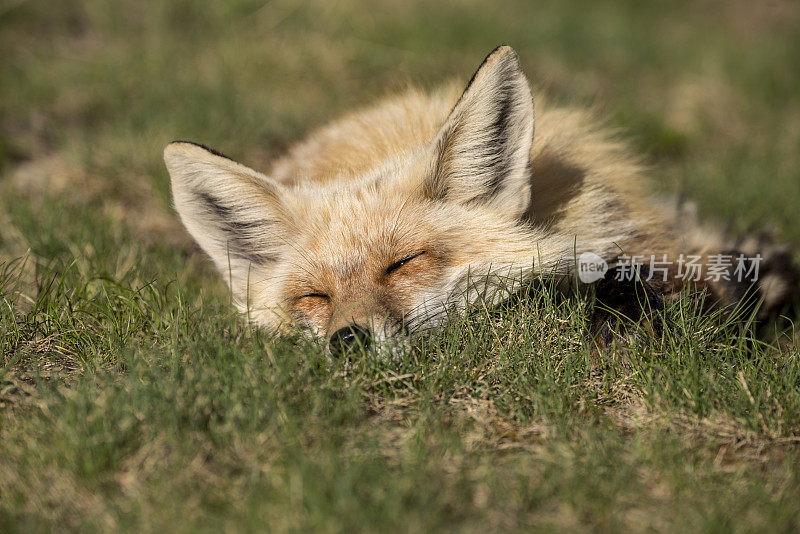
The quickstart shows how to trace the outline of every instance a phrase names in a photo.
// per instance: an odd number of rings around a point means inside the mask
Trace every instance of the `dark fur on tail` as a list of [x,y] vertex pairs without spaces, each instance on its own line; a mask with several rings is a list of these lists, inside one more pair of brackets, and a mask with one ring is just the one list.
[[793,319],[800,310],[800,268],[793,258],[790,247],[777,245],[769,234],[763,233],[734,242],[732,247],[710,253],[736,258],[743,257],[746,276],[737,276],[732,265],[728,268],[728,272],[717,281],[701,281],[689,285],[675,276],[667,281],[647,281],[648,269],[646,265],[639,266],[638,275],[632,280],[620,275],[620,267],[612,267],[601,280],[594,284],[595,306],[590,321],[592,336],[599,350],[651,341],[646,337],[658,337],[670,326],[663,312],[668,301],[687,296],[697,298],[699,305],[697,309],[704,313],[715,313],[724,325],[736,327],[755,317],[760,326],[770,325],[784,318]]

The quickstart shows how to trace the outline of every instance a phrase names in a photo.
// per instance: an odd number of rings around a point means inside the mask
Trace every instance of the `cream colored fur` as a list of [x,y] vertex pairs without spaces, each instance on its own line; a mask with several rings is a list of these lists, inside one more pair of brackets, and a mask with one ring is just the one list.
[[[538,275],[566,276],[572,272],[575,255],[589,250],[611,260],[621,253],[674,253],[676,241],[668,213],[649,202],[641,187],[641,169],[627,149],[596,124],[586,112],[549,107],[536,97],[536,118],[529,86],[512,48],[502,46],[489,55],[463,94],[454,85],[429,94],[412,90],[345,117],[311,134],[271,166],[266,176],[191,143],[176,142],[166,147],[165,158],[171,177],[176,208],[189,231],[228,280],[241,308],[258,324],[275,328],[299,326],[325,336],[353,322],[370,326],[378,339],[417,335],[438,324],[448,310],[463,310],[479,297],[512,279],[514,288]],[[390,268],[405,258],[411,258],[395,270]]]

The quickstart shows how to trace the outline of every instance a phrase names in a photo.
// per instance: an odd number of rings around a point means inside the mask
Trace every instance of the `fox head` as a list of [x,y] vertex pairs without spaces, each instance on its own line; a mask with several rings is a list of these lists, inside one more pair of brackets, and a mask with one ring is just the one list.
[[414,338],[438,324],[451,309],[460,310],[488,291],[490,272],[516,280],[529,276],[539,259],[563,256],[564,240],[538,233],[523,217],[530,202],[530,156],[534,130],[534,109],[529,84],[511,47],[499,47],[486,58],[434,137],[427,143],[354,178],[288,186],[199,145],[179,141],[166,146],[164,157],[171,177],[175,206],[187,229],[212,259],[228,283],[240,306],[255,323],[274,328],[299,327],[330,340],[334,350],[356,343]]

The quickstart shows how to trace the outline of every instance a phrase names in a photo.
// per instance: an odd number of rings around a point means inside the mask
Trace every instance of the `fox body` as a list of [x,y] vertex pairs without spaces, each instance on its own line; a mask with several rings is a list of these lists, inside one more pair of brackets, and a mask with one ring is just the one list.
[[[413,339],[439,324],[449,312],[463,312],[480,298],[497,302],[537,277],[569,278],[574,274],[575,258],[589,251],[612,263],[622,253],[668,255],[708,248],[697,240],[689,242],[673,211],[649,200],[637,160],[585,111],[546,107],[537,96],[535,117],[531,90],[513,49],[503,46],[490,53],[463,91],[452,85],[429,94],[412,90],[325,126],[289,150],[264,175],[201,146],[183,141],[169,144],[164,154],[171,177],[175,206],[189,232],[214,261],[242,308],[254,322],[274,329],[302,327],[337,344],[370,339],[377,341]],[[672,275],[659,291],[666,296],[680,291],[681,282]],[[718,301],[732,300],[712,287]]]

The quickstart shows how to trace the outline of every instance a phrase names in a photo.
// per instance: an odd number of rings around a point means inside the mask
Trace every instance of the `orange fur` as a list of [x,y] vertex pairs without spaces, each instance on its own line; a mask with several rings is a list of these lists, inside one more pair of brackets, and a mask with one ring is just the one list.
[[[270,327],[300,326],[327,337],[350,324],[366,325],[380,341],[420,333],[437,324],[447,311],[462,311],[481,297],[496,301],[536,276],[571,276],[575,255],[589,250],[611,261],[621,253],[674,255],[688,246],[680,241],[673,212],[652,202],[644,190],[642,169],[626,148],[582,110],[546,107],[537,96],[535,121],[529,86],[512,49],[502,46],[489,55],[464,92],[451,85],[430,94],[412,90],[335,121],[294,146],[263,175],[198,146],[180,142],[169,145],[165,152],[177,209],[190,232],[206,250],[229,282],[241,306],[255,322]],[[492,293],[510,280],[515,287]]]

